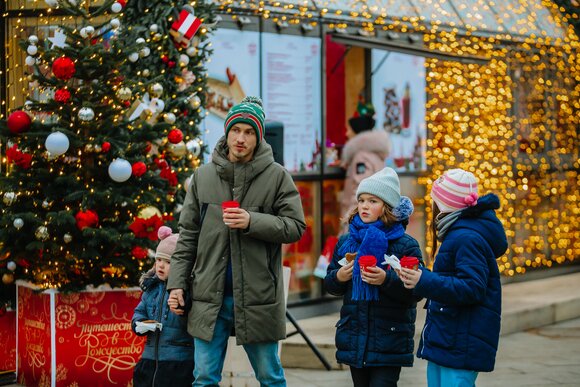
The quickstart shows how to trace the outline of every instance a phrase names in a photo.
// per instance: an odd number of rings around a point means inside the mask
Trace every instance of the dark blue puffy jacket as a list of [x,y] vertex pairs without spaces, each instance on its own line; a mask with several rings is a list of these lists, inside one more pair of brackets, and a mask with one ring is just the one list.
[[136,308],[132,320],[133,331],[134,330],[136,321],[151,320],[156,320],[163,324],[162,331],[148,332],[147,339],[142,358],[161,361],[186,361],[193,362],[194,351],[193,348],[193,339],[187,332],[187,315],[181,316],[175,314],[169,311],[169,306],[167,305],[168,293],[166,289],[166,283],[158,279],[152,272],[148,272],[147,277],[142,280],[141,286],[144,290],[141,301]]
[[[333,258],[328,268],[324,282],[326,290],[333,295],[343,296],[343,304],[340,314],[340,319],[336,325],[336,342],[337,350],[336,357],[338,362],[359,368],[377,366],[413,366],[414,335],[416,314],[416,302],[421,299],[412,294],[411,290],[406,290],[394,270],[388,269],[385,282],[380,286],[379,301],[351,301],[352,281],[344,283],[337,281],[336,274],[340,266],[337,262],[344,257],[339,257],[337,253],[349,234],[340,238],[335,249]],[[421,250],[416,240],[405,233],[401,238],[390,241],[386,253],[400,258],[404,256],[416,256],[423,265]],[[377,257],[380,263],[384,257]]]
[[444,239],[436,256],[432,272],[424,270],[415,289],[415,293],[429,299],[427,305],[427,317],[418,349],[417,356],[428,360],[445,367],[486,372],[493,371],[499,338],[501,314],[501,289],[500,276],[496,259],[503,255],[507,248],[506,234],[494,211],[499,207],[499,200],[497,196],[490,194],[480,198],[476,206],[464,210],[462,215],[451,227]]

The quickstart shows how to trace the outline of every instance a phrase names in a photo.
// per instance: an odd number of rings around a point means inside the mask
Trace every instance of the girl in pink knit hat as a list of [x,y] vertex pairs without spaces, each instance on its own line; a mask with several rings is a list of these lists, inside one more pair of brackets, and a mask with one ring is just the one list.
[[141,359],[134,368],[133,386],[191,386],[193,381],[194,354],[193,339],[187,332],[187,316],[169,313],[168,294],[166,287],[171,265],[171,257],[175,249],[178,237],[169,227],[163,226],[158,229],[159,242],[155,256],[155,263],[152,269],[142,275],[140,282],[143,292],[142,298],[135,310],[132,320],[133,331],[138,335],[147,335],[147,341]]
[[428,360],[427,379],[429,387],[464,387],[475,386],[475,381],[479,372],[489,372],[493,370],[498,346],[501,315],[501,289],[500,276],[496,260],[507,251],[507,241],[505,231],[495,212],[500,206],[499,198],[492,193],[479,197],[477,180],[472,173],[461,169],[453,169],[446,172],[434,182],[431,192],[433,215],[432,229],[433,237],[432,256],[434,260],[433,271],[401,268],[401,278],[406,289],[412,289],[416,295],[427,298],[427,316],[417,353],[418,357]]

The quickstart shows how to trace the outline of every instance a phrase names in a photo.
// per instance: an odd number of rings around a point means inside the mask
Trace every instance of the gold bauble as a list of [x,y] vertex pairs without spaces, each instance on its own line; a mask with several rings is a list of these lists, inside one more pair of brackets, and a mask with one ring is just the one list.
[[5,285],[9,285],[13,283],[14,281],[14,275],[10,273],[4,273],[2,277],[2,281]]
[[186,155],[187,151],[187,149],[186,144],[182,141],[176,144],[169,144],[168,149],[169,152],[172,157],[176,158],[180,158]]
[[35,234],[36,238],[39,240],[44,242],[44,241],[48,240],[49,236],[48,228],[45,226],[40,226],[36,229]]
[[162,217],[162,212],[161,214],[160,210],[153,206],[145,206],[139,210],[137,217],[143,219],[148,219],[156,215],[160,217]]
[[126,87],[121,87],[117,92],[117,97],[121,100],[125,101],[130,99],[132,95],[132,92],[130,88]]
[[159,83],[155,83],[151,85],[149,89],[149,94],[152,96],[150,97],[159,98],[162,96],[164,90],[163,86]]

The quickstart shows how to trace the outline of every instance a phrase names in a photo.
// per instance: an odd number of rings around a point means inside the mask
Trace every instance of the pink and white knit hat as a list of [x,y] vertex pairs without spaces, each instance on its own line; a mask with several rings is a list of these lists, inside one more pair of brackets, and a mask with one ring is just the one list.
[[431,197],[442,213],[446,213],[451,212],[468,207],[477,205],[478,193],[477,180],[472,173],[459,169],[453,169],[446,172],[433,183],[431,193]]

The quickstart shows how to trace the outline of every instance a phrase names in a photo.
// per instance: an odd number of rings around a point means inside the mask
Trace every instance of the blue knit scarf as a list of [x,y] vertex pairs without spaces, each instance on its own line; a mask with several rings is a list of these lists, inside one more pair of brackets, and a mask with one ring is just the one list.
[[377,267],[382,262],[384,254],[387,252],[389,241],[399,238],[404,235],[405,231],[401,223],[397,222],[388,229],[382,221],[378,220],[372,223],[364,223],[360,218],[358,214],[356,214],[349,226],[349,236],[338,250],[339,256],[344,257],[346,253],[357,253],[353,267],[352,288],[352,300],[356,301],[363,300],[369,301],[379,299],[379,290],[377,286],[370,285],[362,281],[360,269],[358,262],[359,256],[370,255],[377,257]]

